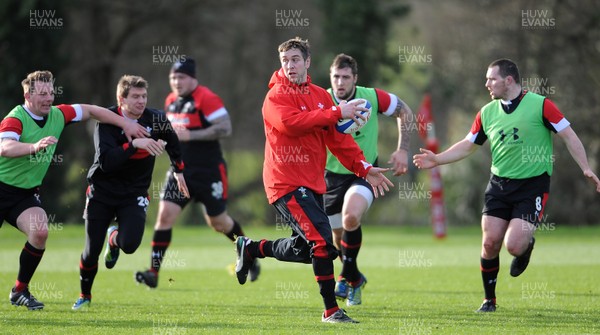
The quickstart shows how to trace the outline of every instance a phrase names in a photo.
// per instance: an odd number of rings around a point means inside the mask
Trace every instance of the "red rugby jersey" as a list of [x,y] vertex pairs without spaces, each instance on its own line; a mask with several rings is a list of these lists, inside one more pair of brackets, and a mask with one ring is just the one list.
[[269,83],[269,90],[264,101],[262,110],[266,137],[263,176],[264,185],[269,203],[273,202],[302,185],[322,195],[326,189],[324,173],[327,154],[326,147],[337,157],[344,166],[360,177],[365,177],[372,166],[365,159],[363,153],[351,136],[336,131],[334,126],[341,116],[341,110],[333,105],[329,93],[324,89],[311,83],[309,76],[307,82],[299,85],[289,82],[281,69],[273,74]]

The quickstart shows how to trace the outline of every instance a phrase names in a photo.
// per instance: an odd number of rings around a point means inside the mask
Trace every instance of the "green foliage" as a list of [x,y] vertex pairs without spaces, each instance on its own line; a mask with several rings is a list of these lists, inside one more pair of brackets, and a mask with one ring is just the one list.
[[390,55],[387,51],[387,41],[389,37],[389,27],[392,20],[400,18],[408,14],[410,6],[402,5],[388,1],[362,0],[334,1],[320,0],[319,5],[325,15],[322,25],[323,34],[325,38],[322,50],[312,61],[320,64],[319,69],[328,69],[323,73],[313,73],[316,82],[328,82],[328,71],[333,58],[340,53],[345,53],[355,58],[359,65],[359,72],[360,80],[363,86],[370,86],[377,78],[379,66],[387,64],[394,64],[396,60],[394,54]]
[[[299,329],[308,334],[336,334],[348,332],[367,334],[468,334],[497,333],[500,326],[503,334],[591,334],[600,332],[598,277],[600,273],[600,248],[595,237],[600,233],[598,227],[579,229],[552,226],[537,233],[538,239],[529,269],[518,278],[509,277],[508,270],[511,259],[503,250],[497,288],[499,309],[493,314],[474,313],[483,296],[479,268],[480,231],[476,228],[451,229],[445,241],[432,240],[429,229],[409,229],[364,227],[364,238],[359,260],[360,267],[369,280],[363,294],[363,306],[346,307],[350,316],[362,322],[354,325],[322,324],[320,318],[323,306],[310,265],[286,263],[268,259],[262,260],[262,274],[258,281],[240,286],[234,276],[228,272],[235,259],[234,247],[221,236],[204,227],[179,227],[167,254],[157,290],[149,290],[134,283],[133,272],[148,267],[151,233],[149,229],[138,251],[131,255],[122,254],[115,268],[109,271],[101,264],[94,284],[92,305],[88,311],[75,312],[70,309],[79,294],[78,263],[84,240],[83,227],[70,225],[51,230],[46,253],[30,285],[33,294],[46,304],[43,311],[33,312],[11,306],[5,297],[0,306],[1,333],[6,334],[194,334],[297,334]],[[0,287],[7,293],[14,283],[19,255],[24,240],[18,231],[6,225],[1,231],[3,242],[0,246]],[[277,238],[288,235],[290,231],[280,231],[273,228],[252,228],[247,231],[251,237]],[[335,261],[336,274],[340,272],[339,262]]]

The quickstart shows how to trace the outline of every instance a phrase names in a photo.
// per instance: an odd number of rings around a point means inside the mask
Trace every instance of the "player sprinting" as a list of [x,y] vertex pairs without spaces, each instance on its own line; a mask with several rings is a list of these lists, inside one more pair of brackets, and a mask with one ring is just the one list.
[[[109,108],[112,112],[146,128],[150,134],[150,138],[142,138],[129,141],[116,126],[98,123],[94,132],[95,157],[87,177],[89,186],[86,195],[86,205],[84,214],[86,234],[85,246],[80,259],[80,296],[72,307],[73,311],[89,307],[92,297],[91,291],[98,268],[98,261],[106,235],[105,265],[109,270],[115,266],[121,250],[128,255],[135,252],[140,245],[144,232],[147,208],[149,204],[148,191],[151,181],[156,157],[166,150],[170,157],[173,175],[182,194],[189,196],[183,174],[184,165],[181,156],[178,139],[163,111],[146,108],[148,83],[141,76],[123,75],[117,84],[117,106]],[[118,225],[109,226],[114,218]]]
[[566,145],[571,155],[588,179],[595,185],[596,191],[600,193],[600,182],[589,166],[585,149],[570,124],[552,101],[540,95],[521,89],[519,69],[513,61],[499,58],[488,66],[485,85],[493,100],[478,112],[469,134],[444,152],[437,154],[424,149],[412,158],[418,168],[428,168],[461,160],[475,151],[477,147],[489,139],[492,157],[491,177],[485,193],[485,200],[482,219],[482,247],[480,264],[485,298],[477,312],[494,312],[496,308],[496,297],[495,290],[499,268],[499,254],[503,241],[508,252],[514,256],[510,269],[511,277],[519,276],[527,267],[535,242],[533,234],[542,217],[548,197],[550,178],[553,169],[552,132],[557,133]]
[[[343,267],[336,281],[335,293],[338,298],[345,299],[348,306],[362,304],[362,289],[367,282],[366,276],[358,270],[357,260],[362,241],[361,218],[370,207],[373,201],[373,189],[366,180],[357,176],[343,166],[335,156],[328,152],[325,176],[327,191],[324,196],[325,208],[332,228],[334,243],[341,252]],[[365,125],[352,135],[366,157],[366,161],[376,166],[378,165],[378,114],[397,118],[398,128],[398,148],[391,155],[389,161],[396,176],[406,173],[408,164],[408,151],[410,142],[409,129],[406,125],[410,120],[412,112],[408,105],[395,95],[376,88],[369,88],[356,85],[358,78],[358,65],[354,58],[345,54],[339,54],[334,59],[330,68],[330,78],[331,86],[328,90],[335,104],[357,98],[363,98],[371,103],[373,112]]]
[[28,286],[43,256],[48,235],[48,218],[42,206],[39,194],[39,188],[53,159],[59,138],[66,126],[91,118],[120,127],[129,139],[133,136],[142,137],[148,133],[138,125],[128,122],[123,118],[99,106],[82,104],[64,105],[53,106],[55,90],[53,74],[48,71],[36,71],[29,74],[22,82],[25,102],[12,109],[0,124],[0,226],[4,220],[27,235],[27,240],[20,254],[19,261],[19,270],[15,284],[9,295],[9,301],[16,306],[24,306],[31,310],[44,309],[44,304],[33,296],[29,290]]
[[[221,149],[219,140],[231,134],[231,122],[228,112],[220,98],[208,88],[199,84],[196,78],[196,68],[195,61],[189,57],[172,65],[169,77],[170,86],[172,91],[165,100],[165,111],[179,138],[182,151],[183,160],[186,167],[184,174],[189,190],[191,198],[184,197],[178,190],[174,177],[170,171],[167,175],[164,188],[162,192],[152,243],[150,269],[143,271],[138,271],[135,275],[136,281],[155,289],[158,284],[158,275],[163,259],[172,239],[172,229],[178,216],[191,199],[204,205],[205,221],[216,231],[222,233],[233,242],[237,236],[245,235],[240,224],[227,213],[226,208],[228,192],[227,168]],[[260,264],[255,260],[250,271],[250,281],[256,280],[260,272]]]
[[360,149],[351,136],[337,132],[334,127],[338,119],[358,116],[365,108],[357,107],[358,102],[352,103],[341,102],[339,106],[333,106],[331,97],[324,89],[312,83],[307,71],[311,61],[308,41],[297,38],[282,43],[278,48],[281,69],[272,75],[262,109],[266,138],[263,178],[268,200],[292,230],[291,237],[272,240],[253,241],[242,235],[236,241],[237,260],[236,273],[240,284],[244,284],[253,261],[257,258],[272,257],[278,260],[311,264],[325,307],[321,320],[329,323],[356,322],[338,307],[334,292],[335,283],[333,261],[339,255],[333,243],[330,224],[323,207],[323,194],[326,188],[323,175],[328,147],[344,165],[361,177],[366,178],[375,189],[375,195],[382,194],[393,185],[382,173],[388,170],[374,167],[366,161]]

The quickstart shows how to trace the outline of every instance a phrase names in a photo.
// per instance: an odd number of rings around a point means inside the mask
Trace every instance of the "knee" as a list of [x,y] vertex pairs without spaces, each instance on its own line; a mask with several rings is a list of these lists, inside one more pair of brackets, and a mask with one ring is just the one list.
[[46,225],[39,225],[41,226],[37,228],[30,231],[29,234],[28,238],[31,244],[35,246],[41,246],[45,245],[46,242],[48,237],[48,229]]
[[528,243],[522,244],[524,243],[507,243],[506,248],[507,252],[513,256],[517,257],[522,255],[526,250],[528,245]]
[[227,233],[231,230],[233,226],[233,222],[231,218],[227,216],[223,217],[218,216],[216,217],[209,217],[207,221],[208,225],[215,231],[218,232]]
[[141,242],[142,241],[137,240],[135,241],[126,241],[123,243],[119,243],[119,248],[126,254],[131,254],[135,252],[139,246]]
[[494,254],[498,252],[499,252],[501,245],[501,241],[497,241],[491,238],[484,238],[482,242],[482,247],[485,252],[489,254]]
[[332,245],[323,243],[318,243],[312,248],[311,253],[311,258],[320,258],[334,260],[339,256],[338,250]]
[[177,217],[178,213],[174,211],[169,209],[165,205],[165,207],[160,209],[158,215],[157,220],[155,226],[155,230],[166,230],[172,228],[174,224]]
[[360,225],[360,221],[361,217],[358,215],[354,213],[345,213],[343,219],[343,226],[345,230],[350,231],[356,230]]

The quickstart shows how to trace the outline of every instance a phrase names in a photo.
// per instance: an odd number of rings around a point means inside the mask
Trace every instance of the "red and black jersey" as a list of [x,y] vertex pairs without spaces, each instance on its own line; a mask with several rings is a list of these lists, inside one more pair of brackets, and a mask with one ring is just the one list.
[[[145,150],[136,148],[129,142],[122,129],[114,125],[103,123],[97,123],[94,134],[95,158],[87,177],[94,198],[100,197],[119,198],[146,194],[151,182],[156,157],[151,155]],[[152,138],[156,140],[161,139],[167,142],[165,149],[170,158],[172,167],[176,172],[181,172],[184,165],[182,159],[178,138],[166,116],[166,114],[160,111],[146,108],[137,122],[148,130]],[[122,116],[120,108],[111,106],[110,110]]]
[[[190,130],[203,129],[211,126],[211,121],[228,114],[220,97],[205,86],[198,85],[189,96],[181,97],[172,92],[167,97],[165,101],[165,111],[170,122],[174,125],[183,125]],[[193,141],[181,142],[181,147],[184,161],[188,168],[193,168],[196,166],[203,166],[212,165],[223,160],[219,140],[201,141]]]

